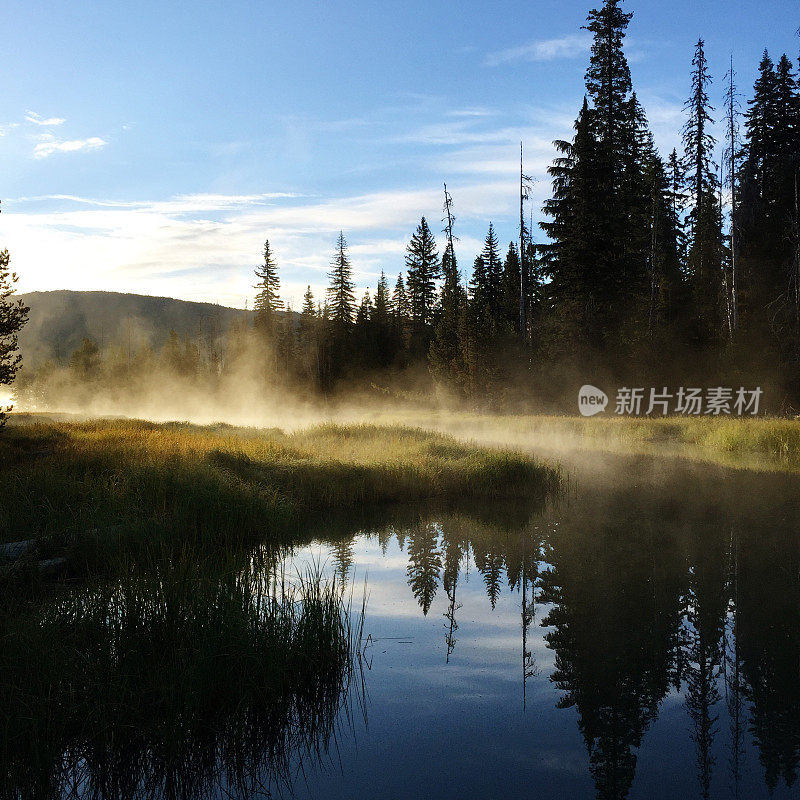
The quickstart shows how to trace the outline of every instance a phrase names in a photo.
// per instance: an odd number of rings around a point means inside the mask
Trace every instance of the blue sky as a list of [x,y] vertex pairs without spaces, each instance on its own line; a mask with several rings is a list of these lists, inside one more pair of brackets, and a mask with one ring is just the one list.
[[[468,271],[491,219],[504,243],[514,237],[519,140],[526,142],[527,170],[537,178],[532,205],[535,220],[549,187],[545,170],[554,154],[551,140],[568,136],[582,98],[589,39],[581,28],[591,3],[560,0],[485,2],[242,2],[149,2],[30,0],[8,4],[4,18],[4,101],[0,119],[0,167],[3,177],[0,246],[9,248],[22,291],[59,288],[123,290],[244,306],[264,239],[269,237],[278,258],[285,296],[298,308],[306,283],[322,294],[338,229],[348,237],[358,289],[375,286],[381,267],[394,279],[403,265],[404,246],[423,213],[437,232],[441,228],[442,182],[447,181],[456,206],[459,265]],[[635,85],[663,152],[678,144],[693,44],[703,35],[714,77],[713,102],[721,107],[722,79],[732,52],[743,93],[749,95],[762,49],[798,58],[800,5],[796,0],[749,2],[628,0],[622,5],[634,14],[626,43]]]

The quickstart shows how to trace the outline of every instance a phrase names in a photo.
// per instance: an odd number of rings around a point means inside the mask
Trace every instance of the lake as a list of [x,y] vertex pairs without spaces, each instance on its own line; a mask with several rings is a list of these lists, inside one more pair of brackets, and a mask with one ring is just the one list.
[[686,460],[582,454],[565,462],[571,479],[563,497],[534,512],[483,508],[472,514],[405,510],[402,519],[325,536],[293,554],[287,569],[312,561],[348,578],[356,596],[368,593],[362,657],[366,695],[363,714],[351,714],[330,756],[294,784],[294,796],[305,798],[486,798],[513,795],[542,798],[784,798],[800,796],[796,780],[800,756],[800,482],[793,476],[732,470]]
[[[5,641],[0,686],[0,797],[216,797],[375,798],[632,798],[787,798],[800,796],[796,779],[800,760],[800,478],[788,474],[737,470],[686,459],[582,454],[564,456],[565,491],[542,504],[439,507],[423,504],[323,520],[277,554],[233,554],[230,569],[169,558],[159,575],[128,570],[81,585],[57,588],[40,605],[0,620]],[[311,568],[345,587],[352,627],[338,628],[339,607],[321,595],[309,616],[280,589]]]

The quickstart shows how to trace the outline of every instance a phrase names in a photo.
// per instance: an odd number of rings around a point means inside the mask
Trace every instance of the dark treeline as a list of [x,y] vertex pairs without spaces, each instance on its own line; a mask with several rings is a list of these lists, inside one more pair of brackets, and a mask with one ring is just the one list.
[[[326,296],[316,297],[308,287],[299,312],[287,313],[281,300],[278,261],[268,241],[259,270],[253,330],[237,327],[200,357],[204,342],[168,342],[160,359],[181,371],[211,377],[233,370],[246,351],[252,367],[267,379],[324,394],[357,384],[393,385],[387,376],[413,376],[407,383],[429,390],[433,383],[470,402],[505,402],[532,396],[555,402],[580,379],[610,378],[641,385],[767,383],[770,409],[787,411],[800,405],[800,215],[800,91],[793,64],[785,54],[775,63],[765,51],[750,100],[741,99],[732,62],[724,78],[714,85],[702,38],[697,42],[688,74],[682,150],[660,155],[634,88],[623,45],[632,14],[621,10],[621,0],[609,0],[588,15],[587,28],[594,36],[586,79],[586,92],[569,141],[555,141],[558,155],[549,169],[553,195],[544,203],[543,242],[537,243],[526,220],[527,180],[520,163],[520,220],[507,243],[490,223],[482,250],[467,271],[458,263],[452,199],[445,186],[443,247],[424,216],[406,246],[405,269],[395,278],[382,273],[374,291],[357,297],[345,234],[335,244]],[[72,359],[79,366],[94,363],[93,344],[88,341]]]
[[[327,296],[316,300],[308,289],[299,320],[282,345],[291,365],[324,391],[343,378],[367,371],[427,363],[434,378],[465,398],[500,394],[518,379],[587,364],[616,373],[668,378],[671,373],[696,381],[777,375],[783,398],[800,396],[797,367],[800,356],[800,246],[798,231],[798,177],[800,169],[800,93],[792,62],[784,55],[775,64],[765,52],[751,99],[743,111],[732,63],[718,92],[723,104],[717,113],[712,104],[712,78],[702,38],[696,44],[689,77],[682,150],[660,155],[633,86],[622,43],[632,14],[621,11],[620,0],[610,0],[589,14],[587,28],[594,36],[583,101],[572,140],[555,142],[559,154],[550,169],[554,192],[544,206],[546,243],[536,244],[524,221],[525,175],[520,176],[520,226],[506,247],[491,224],[466,281],[457,262],[451,197],[445,188],[445,242],[441,255],[428,221],[423,216],[406,249],[406,269],[392,283],[383,272],[374,294],[356,298],[344,235],[337,241]],[[279,306],[277,269],[267,249],[258,304],[265,331]]]

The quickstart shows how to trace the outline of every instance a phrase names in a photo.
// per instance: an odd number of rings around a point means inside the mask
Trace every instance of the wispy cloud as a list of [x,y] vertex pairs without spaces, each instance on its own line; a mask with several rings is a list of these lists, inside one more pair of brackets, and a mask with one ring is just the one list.
[[65,118],[55,117],[45,118],[33,111],[27,111],[25,115],[25,121],[41,126],[50,126],[48,127],[59,126],[65,122]]
[[[268,237],[279,259],[282,295],[298,308],[306,286],[310,284],[316,297],[323,298],[336,235],[343,228],[352,248],[355,283],[360,294],[366,286],[374,289],[381,268],[394,275],[403,267],[406,242],[423,212],[435,230],[441,215],[441,189],[435,185],[423,188],[334,197],[296,197],[284,192],[273,195],[190,195],[149,202],[119,203],[82,197],[21,198],[9,203],[8,214],[3,214],[4,237],[21,277],[21,291],[61,288],[115,290],[214,301],[241,306],[252,293],[252,271],[259,258],[264,239]],[[503,182],[486,175],[481,180],[447,183],[457,200],[458,218],[465,224],[472,218],[481,230],[490,217],[497,223],[505,212],[513,222],[516,180],[512,172]],[[458,251],[466,265],[481,247],[464,230]],[[55,208],[31,209],[37,200]],[[53,252],[60,253],[58,265],[51,258]]]
[[44,159],[56,153],[61,153],[87,151],[97,150],[105,146],[108,143],[103,139],[99,137],[91,137],[83,139],[67,140],[60,140],[50,134],[42,134],[39,143],[35,146],[33,154],[35,159]]
[[587,34],[574,34],[558,38],[532,41],[526,44],[490,53],[484,60],[485,66],[495,66],[516,61],[529,61],[536,62],[575,58],[583,55],[589,51],[592,37]]

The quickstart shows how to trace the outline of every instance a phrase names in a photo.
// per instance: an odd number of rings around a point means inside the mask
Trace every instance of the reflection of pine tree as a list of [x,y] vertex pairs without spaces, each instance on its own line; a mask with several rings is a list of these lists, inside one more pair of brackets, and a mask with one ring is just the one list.
[[659,560],[652,559],[654,543],[639,521],[639,508],[625,506],[625,498],[619,498],[620,521],[612,527],[588,530],[586,535],[576,535],[580,529],[560,526],[549,535],[545,558],[553,568],[541,574],[540,602],[554,604],[541,625],[554,627],[545,637],[548,646],[555,651],[555,670],[550,679],[563,691],[558,707],[577,707],[580,728],[589,753],[590,767],[598,798],[620,800],[627,797],[635,774],[637,751],[646,730],[657,714],[659,703],[666,694],[674,671],[674,632],[677,624],[681,561],[672,542],[659,542]]
[[442,564],[440,552],[438,548],[438,538],[439,530],[437,525],[432,523],[423,523],[410,531],[408,549],[409,563],[407,569],[408,582],[412,589],[414,595],[426,615],[435,596],[438,584],[439,575]]
[[713,708],[720,698],[716,683],[719,663],[719,651],[718,640],[708,634],[703,620],[693,612],[689,615],[693,625],[699,626],[700,630],[692,630],[689,635],[689,662],[687,672],[687,706],[693,725],[692,737],[697,746],[697,762],[701,792],[704,799],[709,797],[711,774],[715,761],[711,753],[711,747],[717,731],[716,723],[719,717],[713,713]]
[[744,698],[746,690],[741,669],[741,661],[737,639],[736,622],[739,602],[738,589],[739,565],[738,536],[732,531],[729,555],[729,593],[730,601],[724,634],[724,659],[726,702],[730,725],[731,754],[729,762],[733,794],[736,800],[740,797],[740,787],[742,767],[742,761],[744,757]]
[[445,625],[447,630],[445,638],[447,650],[446,659],[447,663],[455,648],[456,641],[455,634],[458,629],[456,614],[463,604],[457,602],[457,587],[461,563],[462,559],[468,551],[468,542],[464,535],[463,527],[458,520],[449,520],[442,523],[442,536],[444,555],[443,585],[449,601],[447,610],[444,614],[447,621]]
[[385,557],[393,532],[393,530],[390,526],[381,528],[377,533],[379,545],[382,553]]
[[336,569],[336,573],[340,580],[342,585],[346,585],[353,566],[353,560],[354,538],[350,535],[335,542],[331,547],[332,553],[331,553]]
[[686,662],[687,707],[692,723],[692,738],[697,747],[698,778],[703,799],[709,797],[711,777],[715,761],[711,751],[714,738],[718,730],[716,725],[718,718],[713,709],[720,699],[717,681],[722,660],[721,644],[727,601],[725,544],[720,537],[707,535],[707,530],[699,530],[697,534],[695,563],[690,575]]
[[781,530],[768,534],[760,529],[757,534],[743,539],[740,547],[739,590],[739,606],[737,610],[736,629],[742,673],[747,687],[747,698],[752,705],[750,729],[758,750],[768,788],[773,792],[781,778],[790,787],[795,784],[800,764],[800,629],[800,544],[794,536],[789,540]]
[[475,551],[475,559],[476,567],[482,575],[493,610],[500,593],[505,563],[503,553],[497,546],[497,542],[489,542],[489,548]]
[[402,552],[405,548],[407,535],[407,531],[404,527],[400,527],[393,530],[394,531],[399,548]]

